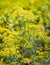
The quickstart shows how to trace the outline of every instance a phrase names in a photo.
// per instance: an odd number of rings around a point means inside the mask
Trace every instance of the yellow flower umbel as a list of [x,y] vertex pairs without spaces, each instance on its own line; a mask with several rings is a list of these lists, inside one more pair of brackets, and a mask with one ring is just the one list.
[[31,59],[29,58],[25,58],[23,59],[24,63],[30,63],[31,61]]

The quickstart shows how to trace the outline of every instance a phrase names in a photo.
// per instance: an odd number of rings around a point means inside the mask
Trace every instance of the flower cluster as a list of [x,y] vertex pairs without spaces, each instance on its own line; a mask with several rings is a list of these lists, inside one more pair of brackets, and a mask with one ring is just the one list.
[[[50,17],[48,16],[49,10],[50,12],[49,7],[49,1],[47,0],[46,1],[40,0],[42,1],[38,0],[40,1],[35,0],[35,1],[32,0],[32,1],[28,3],[28,5],[30,8],[28,9],[27,5],[25,9],[23,6],[20,8],[12,9],[8,9],[12,11],[6,11],[1,15],[0,20],[0,65],[49,65],[50,63]],[[36,5],[35,3],[36,1]],[[33,4],[34,2],[34,6]]]

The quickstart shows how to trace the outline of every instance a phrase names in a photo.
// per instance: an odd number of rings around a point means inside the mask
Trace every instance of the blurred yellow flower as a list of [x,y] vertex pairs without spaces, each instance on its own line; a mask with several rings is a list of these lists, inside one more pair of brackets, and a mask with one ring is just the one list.
[[17,53],[17,57],[20,58],[23,56],[19,53],[18,55]]
[[23,59],[24,63],[28,62],[29,64],[31,61],[31,59],[29,58],[25,58]]

